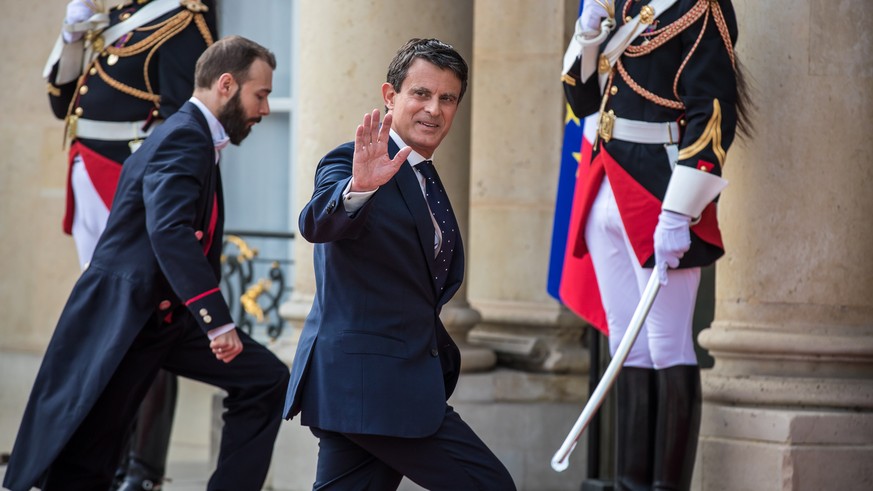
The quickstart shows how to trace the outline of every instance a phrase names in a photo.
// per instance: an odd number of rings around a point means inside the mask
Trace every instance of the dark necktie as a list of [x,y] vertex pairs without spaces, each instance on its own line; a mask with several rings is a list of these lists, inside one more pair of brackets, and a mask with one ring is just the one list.
[[441,232],[441,239],[440,247],[435,256],[434,279],[439,291],[444,289],[445,284],[458,236],[458,226],[447,196],[432,161],[425,160],[415,166],[425,178],[425,191],[426,199],[432,214]]

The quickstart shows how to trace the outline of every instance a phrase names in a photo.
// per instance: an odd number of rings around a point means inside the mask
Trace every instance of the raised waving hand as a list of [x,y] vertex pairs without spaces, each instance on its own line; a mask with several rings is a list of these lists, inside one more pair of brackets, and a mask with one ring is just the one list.
[[389,130],[391,126],[392,116],[390,112],[386,115],[380,127],[380,109],[375,109],[370,113],[364,115],[362,124],[358,126],[355,137],[355,145],[353,159],[353,174],[350,191],[370,191],[374,190],[391,179],[406,160],[412,149],[408,146],[402,148],[392,160],[388,154]]

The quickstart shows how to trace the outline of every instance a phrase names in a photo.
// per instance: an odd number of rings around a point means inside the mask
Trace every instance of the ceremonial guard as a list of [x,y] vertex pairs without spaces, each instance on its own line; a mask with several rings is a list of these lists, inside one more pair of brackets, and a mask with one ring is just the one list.
[[700,376],[692,338],[692,318],[702,266],[710,265],[725,252],[717,223],[716,198],[727,183],[721,177],[727,152],[737,128],[746,129],[744,91],[734,48],[737,37],[736,18],[730,0],[586,0],[564,60],[563,81],[565,92],[574,112],[581,117],[599,111],[599,124],[590,159],[580,165],[577,205],[581,207],[578,235],[570,238],[574,256],[590,255],[593,271],[588,295],[599,295],[608,325],[610,352],[615,354],[654,267],[662,287],[617,380],[616,489],[688,490],[694,464],[700,416]]
[[[73,0],[68,3],[62,31],[45,68],[50,104],[55,115],[66,122],[65,143],[69,144],[69,162],[66,211],[63,220],[63,231],[73,236],[82,268],[88,264],[99,236],[104,230],[123,162],[162,121],[177,110],[191,96],[194,86],[194,69],[197,58],[216,38],[215,12],[210,0],[137,0],[122,2],[95,0]],[[119,469],[118,484],[121,490],[160,489],[164,473],[177,392],[176,377],[162,370],[142,405],[130,444],[130,450]]]

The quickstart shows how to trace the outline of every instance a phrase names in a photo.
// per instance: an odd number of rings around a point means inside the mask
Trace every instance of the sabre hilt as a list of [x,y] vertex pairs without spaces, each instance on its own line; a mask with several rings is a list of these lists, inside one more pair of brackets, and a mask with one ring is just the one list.
[[574,38],[581,46],[600,45],[615,27],[616,23],[615,19],[611,17],[604,18],[601,22],[601,28],[599,33],[593,38],[587,38],[583,35],[581,23],[581,16],[577,20],[577,27],[575,31]]

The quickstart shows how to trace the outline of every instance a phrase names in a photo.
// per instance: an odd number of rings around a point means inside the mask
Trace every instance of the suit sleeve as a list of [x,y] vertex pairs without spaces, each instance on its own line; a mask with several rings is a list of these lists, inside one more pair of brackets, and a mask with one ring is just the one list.
[[314,194],[301,212],[298,225],[301,235],[311,243],[322,243],[345,239],[353,239],[357,237],[365,225],[372,198],[365,203],[358,211],[350,216],[344,208],[342,193],[352,176],[352,160],[354,148],[353,143],[347,143],[332,151],[323,158],[316,169]]
[[199,323],[204,332],[233,322],[229,309],[219,289],[219,280],[204,253],[202,244],[195,236],[199,214],[205,199],[215,199],[205,195],[208,191],[207,181],[214,169],[215,164],[211,141],[199,130],[191,126],[181,127],[165,138],[149,163],[143,181],[143,194],[146,218],[146,228],[156,258],[164,275],[179,298],[183,300]]
[[[731,54],[727,46],[736,38],[736,23],[733,11],[729,9],[724,11],[727,31],[722,34],[713,19],[707,21],[705,30],[701,36],[699,24],[692,25],[681,34],[685,51],[682,57],[689,60],[680,77],[678,92],[686,108],[685,120],[686,124],[680,144],[679,165],[691,167],[720,176],[728,148],[734,139],[736,123],[737,84]],[[719,10],[719,3],[713,2],[713,10]]]

